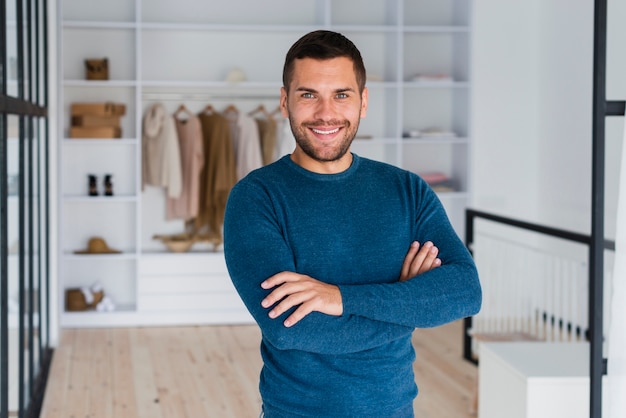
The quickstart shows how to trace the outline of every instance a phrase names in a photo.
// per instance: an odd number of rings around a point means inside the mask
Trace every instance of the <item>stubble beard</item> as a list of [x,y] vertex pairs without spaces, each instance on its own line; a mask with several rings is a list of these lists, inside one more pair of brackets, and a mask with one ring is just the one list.
[[[308,122],[304,122],[296,126],[293,120],[289,118],[291,129],[297,144],[308,157],[320,162],[333,162],[339,160],[348,152],[357,132],[358,128],[359,122],[354,126],[347,120],[337,123],[337,121],[324,122],[320,121]],[[307,137],[311,126],[322,129],[326,126],[341,126],[344,132],[344,136],[338,144],[332,146],[315,147],[312,140]]]

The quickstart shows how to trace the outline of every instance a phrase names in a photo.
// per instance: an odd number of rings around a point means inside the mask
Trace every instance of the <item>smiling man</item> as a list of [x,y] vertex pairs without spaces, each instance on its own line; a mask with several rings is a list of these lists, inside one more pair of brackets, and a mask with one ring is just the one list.
[[477,313],[481,304],[481,288],[472,258],[454,231],[437,196],[417,174],[367,159],[349,152],[361,119],[366,116],[368,99],[365,68],[359,50],[343,35],[329,31],[315,31],[300,38],[286,54],[280,103],[283,115],[288,118],[296,140],[296,150],[274,163],[249,174],[234,187],[229,197],[224,224],[226,262],[234,285],[262,331],[261,353],[264,363],[259,384],[265,418],[324,417],[412,418],[417,389],[412,367],[415,355],[410,336],[416,327],[433,327]]

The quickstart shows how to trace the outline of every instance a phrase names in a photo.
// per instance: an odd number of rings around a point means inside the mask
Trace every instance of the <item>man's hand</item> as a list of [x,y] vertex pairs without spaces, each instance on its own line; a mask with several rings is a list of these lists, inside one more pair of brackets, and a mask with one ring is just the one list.
[[260,286],[265,289],[274,289],[261,303],[263,307],[268,308],[276,304],[269,312],[270,318],[276,318],[291,308],[297,306],[296,310],[283,322],[286,327],[291,327],[311,312],[315,311],[334,316],[340,316],[343,312],[342,298],[338,286],[325,283],[305,275],[287,271],[276,274],[264,281]]
[[400,276],[399,281],[406,281],[420,274],[428,271],[441,265],[441,260],[437,257],[438,253],[438,249],[432,242],[428,241],[421,248],[418,242],[414,241],[411,245],[403,263]]
[[[285,271],[271,277],[261,283],[261,287],[273,291],[260,303],[265,309],[273,306],[268,315],[273,319],[278,317],[291,308],[298,306],[294,312],[283,322],[286,327],[291,327],[311,312],[315,311],[334,316],[340,316],[343,312],[342,298],[338,286],[325,283],[308,276],[292,272]],[[441,265],[441,260],[437,258],[438,248],[434,246],[432,242],[427,242],[422,246],[417,242],[413,242],[410,247],[404,260],[399,281],[405,281]]]

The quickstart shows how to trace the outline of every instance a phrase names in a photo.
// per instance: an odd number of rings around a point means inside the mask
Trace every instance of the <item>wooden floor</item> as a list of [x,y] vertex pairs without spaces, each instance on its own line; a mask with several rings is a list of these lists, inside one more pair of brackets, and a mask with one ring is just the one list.
[[[260,332],[256,326],[208,326],[194,327],[91,329],[68,329],[63,331],[60,344],[54,353],[41,418],[201,418],[205,417],[226,418],[258,418],[261,402],[257,387],[261,361],[259,351]],[[464,418],[472,416],[468,413],[477,371],[475,366],[463,360],[461,353],[461,321],[437,328],[416,331],[413,338],[417,356],[414,366],[419,392],[415,402],[415,416],[421,418]]]

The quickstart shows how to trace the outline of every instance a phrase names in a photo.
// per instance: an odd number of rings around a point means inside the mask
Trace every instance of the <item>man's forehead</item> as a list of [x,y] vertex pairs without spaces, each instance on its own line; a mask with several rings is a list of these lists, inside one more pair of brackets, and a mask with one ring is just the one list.
[[330,82],[334,80],[339,84],[343,84],[345,88],[352,88],[352,85],[346,87],[346,83],[356,85],[357,82],[352,61],[346,57],[338,57],[324,60],[309,58],[296,59],[294,62],[294,70],[292,83],[298,80],[310,80]]

